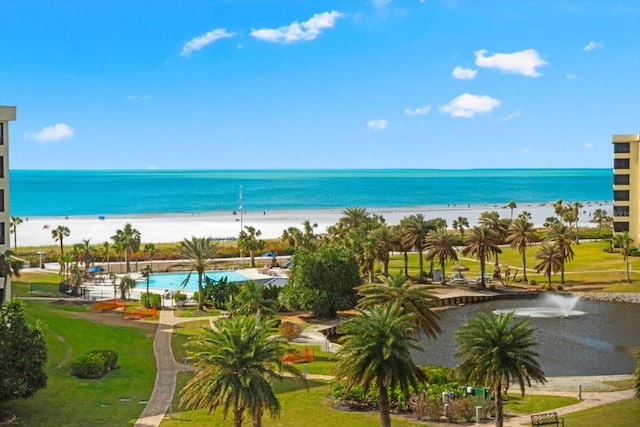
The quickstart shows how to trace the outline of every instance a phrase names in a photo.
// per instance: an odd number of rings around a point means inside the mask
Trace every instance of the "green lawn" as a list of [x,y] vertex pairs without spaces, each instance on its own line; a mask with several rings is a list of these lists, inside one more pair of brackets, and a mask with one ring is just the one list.
[[640,399],[635,398],[601,406],[578,412],[569,414],[564,416],[566,426],[597,427],[606,425],[608,427],[623,427],[636,426],[640,425]]

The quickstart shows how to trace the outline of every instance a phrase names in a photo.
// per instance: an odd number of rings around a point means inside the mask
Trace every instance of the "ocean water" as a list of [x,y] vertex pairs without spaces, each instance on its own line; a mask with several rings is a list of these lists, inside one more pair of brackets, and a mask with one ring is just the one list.
[[182,213],[238,210],[240,206],[240,192],[242,187],[242,206],[244,210],[341,209],[356,206],[371,208],[480,204],[486,203],[505,204],[512,199],[517,203],[545,203],[562,199],[566,201],[610,201],[612,197],[612,169],[483,169],[461,170],[393,170],[113,170],[109,171],[51,170],[11,170],[10,202],[12,216],[41,216]]

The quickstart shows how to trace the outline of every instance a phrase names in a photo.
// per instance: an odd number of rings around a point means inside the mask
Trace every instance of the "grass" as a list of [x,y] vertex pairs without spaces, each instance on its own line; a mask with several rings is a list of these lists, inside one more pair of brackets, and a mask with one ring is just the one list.
[[565,425],[570,426],[593,427],[605,425],[608,427],[626,427],[636,425],[640,425],[640,399],[635,398],[608,404],[565,415]]
[[[48,350],[47,372],[49,379],[47,388],[39,391],[32,399],[6,402],[0,405],[0,409],[10,410],[17,415],[17,420],[11,425],[36,427],[43,426],[99,426],[132,425],[145,407],[137,402],[150,398],[156,372],[152,346],[154,326],[148,325],[144,328],[129,326],[116,326],[86,319],[81,314],[63,310],[47,301],[25,301],[25,312],[30,318],[40,320],[44,328]],[[103,348],[112,349],[119,353],[119,368],[99,380],[81,380],[70,375],[70,362],[90,350]]]
[[175,316],[182,318],[194,317],[194,318],[206,316],[216,316],[220,315],[220,310],[214,309],[209,309],[206,311],[200,311],[197,306],[188,306],[177,308],[174,313]]
[[547,412],[553,409],[571,405],[580,402],[578,398],[559,396],[555,396],[532,394],[527,394],[523,397],[519,394],[509,393],[508,398],[504,406],[506,412],[518,414],[526,414]]

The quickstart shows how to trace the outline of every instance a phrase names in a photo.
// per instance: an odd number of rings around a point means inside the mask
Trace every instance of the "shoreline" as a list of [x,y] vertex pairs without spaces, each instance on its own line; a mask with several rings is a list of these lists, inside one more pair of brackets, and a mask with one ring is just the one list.
[[[63,240],[65,245],[73,245],[89,238],[94,245],[107,241],[128,223],[140,232],[142,243],[169,243],[180,242],[185,238],[205,236],[220,240],[237,238],[242,226],[251,226],[261,231],[261,239],[275,239],[280,237],[283,231],[290,227],[301,228],[304,221],[319,225],[314,229],[317,234],[325,233],[327,227],[336,223],[345,209],[302,209],[263,211],[245,211],[242,215],[227,211],[180,213],[166,213],[63,216],[25,216],[20,218],[24,221],[17,227],[17,248],[55,245],[59,243],[53,240],[51,231],[61,225],[69,228],[71,234]],[[445,219],[449,228],[458,217],[466,217],[471,227],[475,226],[481,213],[487,211],[497,211],[501,218],[511,218],[511,210],[505,205],[493,204],[438,205],[376,208],[366,208],[369,213],[382,215],[388,225],[398,224],[403,217],[419,213],[424,215],[427,220],[440,217]],[[514,218],[523,211],[530,212],[535,227],[541,227],[547,217],[554,215],[553,203],[521,203],[513,211]],[[611,215],[613,205],[609,202],[593,202],[584,202],[579,221],[579,227],[596,227],[589,221],[595,209],[604,209]],[[13,246],[13,233],[9,237]]]

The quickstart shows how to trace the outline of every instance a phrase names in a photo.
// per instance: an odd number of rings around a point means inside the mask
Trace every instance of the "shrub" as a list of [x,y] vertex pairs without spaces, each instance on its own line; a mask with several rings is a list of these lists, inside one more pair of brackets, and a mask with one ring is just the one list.
[[558,291],[563,291],[564,289],[563,285],[558,285],[557,288]]
[[423,392],[412,396],[409,402],[410,408],[418,421],[424,418],[427,420],[438,420],[443,412],[444,410],[444,405],[440,396],[428,396],[424,390]]
[[187,298],[187,295],[184,293],[180,291],[176,291],[173,296],[175,302],[178,303],[182,303],[186,302]]
[[530,279],[529,281],[529,285],[532,286],[537,286],[537,281],[534,279]]
[[152,293],[143,293],[145,294],[141,294],[141,302],[144,307],[155,307],[156,309],[160,309],[162,305],[162,302],[161,295]]
[[612,245],[612,241],[610,240],[603,240],[601,244],[601,248],[604,252],[608,253],[612,253],[613,252]]
[[292,322],[284,321],[279,325],[279,329],[280,333],[287,341],[291,341],[298,337],[302,331],[302,329],[299,325]]
[[475,407],[478,399],[471,397],[462,398],[454,399],[449,402],[449,410],[447,416],[450,422],[471,422],[475,415]]
[[95,379],[100,378],[107,374],[111,370],[117,368],[117,363],[118,355],[115,351],[109,350],[94,350],[86,353],[82,356],[71,363],[71,374],[79,378],[88,379]]

